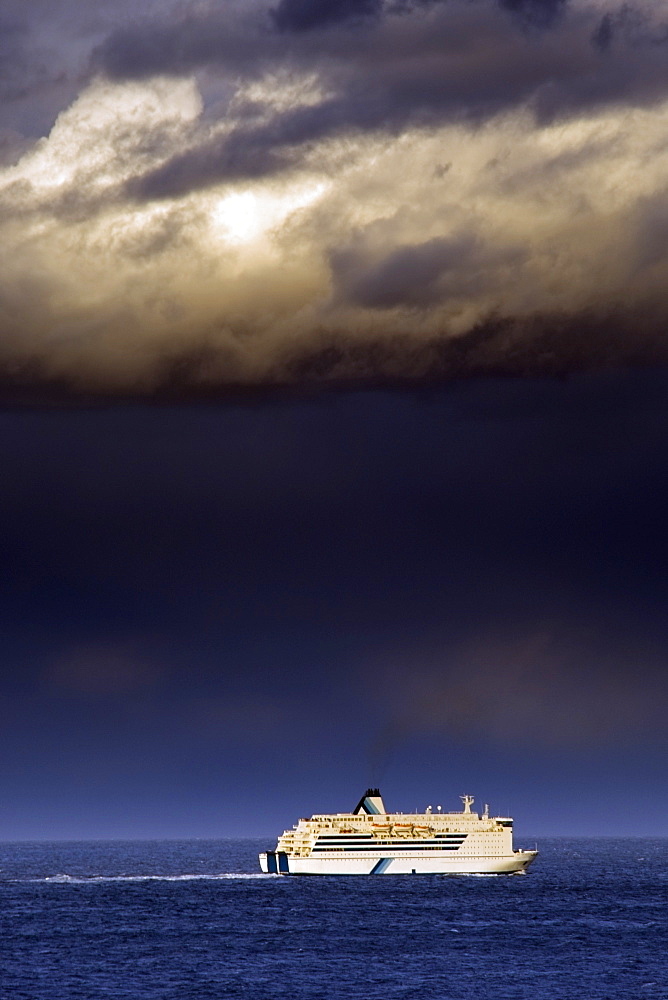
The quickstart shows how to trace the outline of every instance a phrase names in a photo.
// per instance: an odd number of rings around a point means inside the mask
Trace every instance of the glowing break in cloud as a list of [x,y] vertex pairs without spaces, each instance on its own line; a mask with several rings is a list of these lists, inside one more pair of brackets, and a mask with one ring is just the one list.
[[498,3],[332,4],[310,17],[305,7],[284,0],[272,9],[252,8],[248,15],[203,5],[111,31],[90,57],[95,73],[45,137],[0,172],[0,359],[6,391],[59,386],[69,391],[103,393],[217,392],[226,387],[441,378],[468,372],[546,372],[667,357],[664,334],[668,269],[668,83],[664,47],[666,3],[620,8],[609,3]]

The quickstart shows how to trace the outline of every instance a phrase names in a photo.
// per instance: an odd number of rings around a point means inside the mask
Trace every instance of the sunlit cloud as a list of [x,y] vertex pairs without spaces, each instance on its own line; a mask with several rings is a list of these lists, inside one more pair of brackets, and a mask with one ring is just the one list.
[[247,190],[228,194],[218,201],[210,214],[214,233],[219,234],[226,243],[241,244],[253,243],[276,227],[284,223],[296,211],[311,205],[325,192],[327,185],[323,182],[299,185],[292,189],[278,193],[266,192],[261,188],[257,191]]
[[[59,114],[49,134],[0,172],[0,232],[7,262],[0,280],[0,358],[6,381],[54,383],[77,390],[151,393],[178,383],[184,391],[309,380],[445,377],[456,370],[559,370],[663,355],[666,205],[668,93],[658,69],[641,94],[624,96],[622,51],[653,60],[661,18],[637,5],[635,19],[608,4],[569,4],[535,34],[516,24],[503,4],[487,5],[419,5],[379,16],[354,29],[333,22],[314,36],[299,27],[288,51],[270,22],[234,21],[244,61],[212,86],[214,59],[206,34],[223,23],[191,10],[182,43],[192,45],[188,66],[168,72],[178,19],[158,32],[163,48],[151,50],[162,73],[129,73],[151,38],[151,22],[109,39],[96,61],[106,72],[83,82],[78,97]],[[524,58],[516,82],[496,105],[489,102],[487,50]],[[540,78],[540,57],[550,63],[559,47],[569,46],[571,63],[560,67],[558,110],[553,85]],[[470,46],[434,57],[433,44],[450,24]],[[602,52],[590,32],[609,13],[611,35]],[[451,60],[460,60],[468,82],[456,99]],[[255,61],[241,43],[253,37],[260,49]],[[364,60],[374,58],[379,76],[372,84]]]

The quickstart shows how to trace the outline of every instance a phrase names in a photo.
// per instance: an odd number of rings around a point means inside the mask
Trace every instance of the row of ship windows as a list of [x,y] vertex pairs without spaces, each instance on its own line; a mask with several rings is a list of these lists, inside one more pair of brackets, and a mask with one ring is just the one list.
[[[404,836],[411,835],[407,832],[398,834],[387,831],[372,833],[333,834],[325,833],[319,835],[319,839],[338,840],[370,840],[385,836]],[[466,837],[468,834],[462,831],[450,833],[434,833],[425,836],[438,839],[443,838],[449,839]]]
[[464,842],[464,838],[460,839],[447,841],[423,840],[407,840],[379,839],[372,843],[365,842],[352,844],[334,843],[330,841],[318,841],[313,846],[317,848],[327,847],[333,849],[382,849],[386,847],[421,847],[432,846],[445,848],[451,846],[458,847]]
[[[377,836],[379,831],[371,833],[367,833],[368,827],[366,824],[356,824],[352,834],[344,834],[344,836],[349,836],[353,835],[362,836]],[[456,835],[461,833],[461,828],[452,830],[447,827],[436,827],[439,831],[439,835],[445,834]],[[313,832],[317,833],[321,831],[325,832],[333,828],[324,825],[313,826],[304,833]],[[488,833],[496,835],[502,831],[498,828],[495,830],[482,832],[474,829],[467,831],[467,833],[474,833],[479,836]],[[338,829],[333,827],[334,832],[330,835],[334,836],[338,835]],[[512,828],[512,824],[501,824],[501,826]]]
[[346,852],[358,853],[368,851],[378,852],[380,850],[404,851],[408,850],[413,851],[456,851],[460,849],[460,844],[451,845],[441,844],[437,845],[423,844],[412,844],[403,843],[399,844],[393,844],[369,846],[360,845],[353,847],[314,847],[311,853],[320,853],[333,852],[337,853]]
[[[384,834],[378,833],[324,833],[319,836],[318,840],[377,840],[389,837],[406,836],[406,834],[393,834],[388,831]],[[425,840],[458,840],[468,836],[468,833],[432,833],[431,836],[427,836]],[[479,834],[479,836],[484,836],[484,834]]]

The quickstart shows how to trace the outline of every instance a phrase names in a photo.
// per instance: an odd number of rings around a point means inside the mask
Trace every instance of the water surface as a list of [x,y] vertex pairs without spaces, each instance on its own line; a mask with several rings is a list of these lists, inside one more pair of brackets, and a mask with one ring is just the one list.
[[668,839],[591,840],[555,839],[540,842],[541,855],[527,874],[508,876],[402,876],[295,878],[259,874],[257,852],[270,846],[265,840],[0,843],[0,995],[3,1000],[104,1000],[121,997],[142,1000],[275,1000],[339,1000],[413,998],[428,1000],[469,1000],[472,996],[505,1000],[668,1000]]

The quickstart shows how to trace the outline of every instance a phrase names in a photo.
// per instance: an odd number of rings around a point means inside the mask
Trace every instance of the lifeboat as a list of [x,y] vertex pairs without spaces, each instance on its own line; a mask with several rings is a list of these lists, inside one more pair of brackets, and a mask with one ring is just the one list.
[[372,833],[377,836],[386,836],[390,835],[391,829],[391,824],[372,824]]

